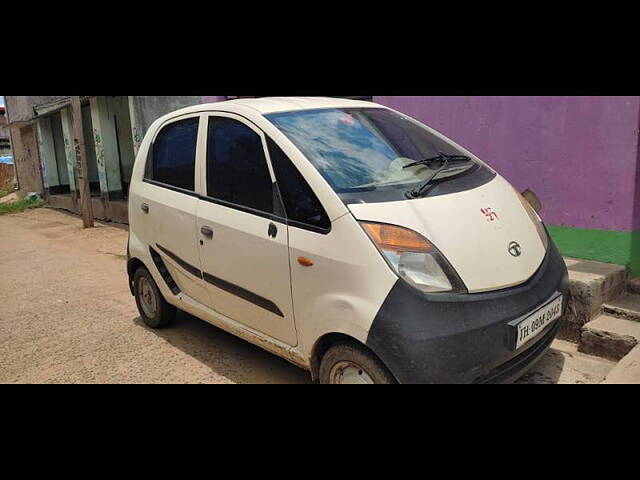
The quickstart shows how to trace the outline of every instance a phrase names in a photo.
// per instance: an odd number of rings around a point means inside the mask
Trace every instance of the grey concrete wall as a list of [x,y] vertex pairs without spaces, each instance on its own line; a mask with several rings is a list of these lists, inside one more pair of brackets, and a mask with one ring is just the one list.
[[8,115],[8,123],[21,122],[30,122],[34,117],[34,113],[33,108],[36,106],[49,103],[68,98],[68,96],[5,96],[5,103]]
[[40,170],[35,130],[34,126],[30,125],[22,128],[12,128],[13,132],[12,137],[14,153],[14,161],[16,166],[18,181],[20,186],[20,190],[24,192],[37,192],[42,195],[44,191]]
[[81,112],[83,127],[83,135],[85,142],[85,146],[88,174],[89,183],[95,183],[99,182],[97,162],[94,137],[93,132],[93,127],[91,117],[90,105],[81,106]]
[[134,96],[133,99],[135,119],[134,122],[138,128],[138,132],[145,135],[150,125],[158,118],[168,113],[184,107],[201,104],[202,100],[202,96]]
[[121,163],[121,171],[123,180],[128,184],[130,182],[135,156],[133,148],[133,142],[128,101],[128,97],[124,96],[119,96],[115,97],[108,97],[109,110],[113,113],[114,121],[117,122],[118,144]]

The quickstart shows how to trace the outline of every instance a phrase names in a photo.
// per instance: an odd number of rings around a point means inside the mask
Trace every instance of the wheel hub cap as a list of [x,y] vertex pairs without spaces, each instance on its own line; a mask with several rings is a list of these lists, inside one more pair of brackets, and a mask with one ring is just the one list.
[[152,318],[156,316],[157,307],[155,293],[150,283],[146,278],[142,277],[139,281],[138,286],[139,296],[141,305],[144,312],[147,317]]
[[352,362],[344,361],[336,364],[331,371],[331,383],[336,384],[373,384],[375,383],[367,372],[362,367]]

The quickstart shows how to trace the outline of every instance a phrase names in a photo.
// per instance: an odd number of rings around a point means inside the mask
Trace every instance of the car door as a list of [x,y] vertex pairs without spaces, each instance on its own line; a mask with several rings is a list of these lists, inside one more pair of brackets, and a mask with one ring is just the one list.
[[200,257],[203,277],[210,295],[212,307],[221,314],[289,345],[297,345],[297,338],[292,306],[287,228],[272,169],[267,157],[264,134],[255,125],[239,116],[228,113],[217,113],[208,116],[204,185],[197,212],[197,230],[201,240]]
[[200,114],[184,116],[170,120],[160,127],[152,140],[146,164],[143,182],[137,184],[131,194],[132,210],[136,216],[135,221],[136,231],[140,233],[143,241],[152,249],[152,255],[158,254],[180,291],[201,303],[209,305],[209,296],[200,275],[200,263],[196,225],[196,214],[198,203],[198,196],[196,192],[197,164],[196,160]]

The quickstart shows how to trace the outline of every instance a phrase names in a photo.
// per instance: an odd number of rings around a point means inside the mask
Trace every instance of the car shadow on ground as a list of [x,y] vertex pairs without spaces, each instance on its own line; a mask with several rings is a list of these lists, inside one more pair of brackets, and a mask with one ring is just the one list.
[[527,373],[514,382],[517,384],[558,384],[565,365],[565,353],[551,347],[547,352]]
[[176,318],[172,325],[162,329],[152,329],[146,326],[140,316],[132,320],[136,325],[159,336],[171,345],[197,360],[211,369],[214,373],[223,377],[234,383],[286,383],[305,384],[311,383],[310,374],[304,370],[271,353],[191,315],[185,312],[178,311]]
[[[159,336],[169,344],[197,360],[211,369],[214,373],[223,377],[234,383],[250,383],[307,384],[311,382],[309,373],[279,357],[183,311],[178,311],[175,321],[171,326],[161,329],[152,329],[146,326],[139,316],[132,320],[136,325]],[[514,382],[517,384],[558,384],[565,362],[565,353],[552,348],[523,376]]]

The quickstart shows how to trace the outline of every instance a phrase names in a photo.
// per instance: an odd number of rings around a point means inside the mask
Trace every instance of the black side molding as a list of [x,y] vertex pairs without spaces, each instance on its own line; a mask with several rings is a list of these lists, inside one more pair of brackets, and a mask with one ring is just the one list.
[[[159,250],[176,262],[183,269],[193,275],[204,280],[213,285],[275,314],[283,318],[284,315],[277,305],[271,301],[239,286],[207,273],[200,270],[186,262],[170,251],[158,244],[156,244]],[[179,289],[171,277],[158,253],[150,247],[152,257],[169,286],[173,290],[168,280],[164,276],[163,269],[179,293]],[[158,258],[162,267],[158,266],[154,253]]]
[[156,250],[151,247],[149,247],[150,252],[152,259],[163,279],[174,295],[178,295],[181,291],[177,284],[171,276],[163,261],[161,257]]
[[284,316],[280,309],[271,301],[252,292],[241,287],[209,274],[203,271],[203,279],[207,282],[217,287],[241,298],[273,313],[283,318]]
[[203,278],[200,270],[186,262],[170,251],[158,244],[155,245],[164,253],[177,263],[185,270],[191,274],[199,278]]

